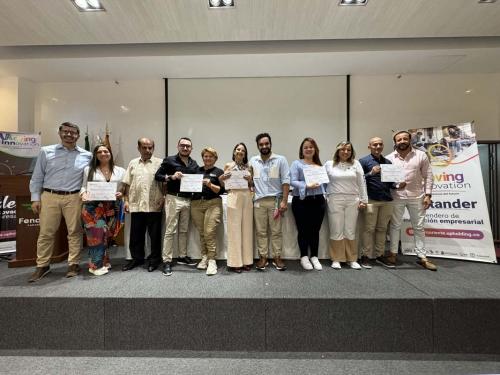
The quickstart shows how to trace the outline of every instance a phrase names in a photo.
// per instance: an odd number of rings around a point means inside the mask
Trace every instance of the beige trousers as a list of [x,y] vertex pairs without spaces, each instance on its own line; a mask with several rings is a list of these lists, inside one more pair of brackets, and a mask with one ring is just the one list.
[[256,235],[257,248],[258,252],[261,257],[268,257],[268,246],[269,242],[268,233],[268,227],[270,228],[271,236],[271,245],[273,257],[280,257],[282,250],[282,222],[281,217],[274,219],[273,215],[275,208],[275,197],[265,197],[254,202],[254,219]]
[[207,256],[208,260],[212,260],[216,258],[217,232],[217,225],[221,222],[222,212],[222,198],[216,198],[209,200],[191,200],[191,218],[200,235],[200,240],[201,256]]
[[178,232],[178,256],[183,257],[187,256],[187,244],[189,224],[191,199],[189,198],[178,197],[173,195],[167,194],[165,202],[165,230],[162,254],[163,262],[171,262],[173,258],[174,236]]
[[228,195],[227,200],[227,255],[227,266],[237,268],[247,265],[253,264],[253,210],[252,193],[248,189],[244,190],[231,190]]
[[357,261],[358,257],[358,253],[356,240],[341,239],[343,240],[330,240],[330,256],[332,261],[343,262],[350,262]]
[[78,264],[80,261],[80,254],[82,242],[81,206],[82,204],[79,194],[60,195],[47,192],[43,192],[41,196],[40,229],[37,244],[37,267],[44,267],[50,265],[50,259],[53,253],[55,235],[60,225],[61,217],[64,217],[66,223],[68,234],[67,238],[69,251],[68,260],[68,265]]
[[363,214],[364,216],[364,227],[362,231],[362,243],[361,252],[363,256],[366,256],[372,259],[384,255],[387,230],[393,211],[393,207],[392,202],[370,200]]

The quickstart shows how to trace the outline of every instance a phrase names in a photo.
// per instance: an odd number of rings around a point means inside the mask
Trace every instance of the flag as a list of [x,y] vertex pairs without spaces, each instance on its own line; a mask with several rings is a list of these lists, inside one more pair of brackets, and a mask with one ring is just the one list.
[[88,130],[88,125],[87,128],[85,135],[85,147],[84,145],[85,150],[90,151],[90,146]]

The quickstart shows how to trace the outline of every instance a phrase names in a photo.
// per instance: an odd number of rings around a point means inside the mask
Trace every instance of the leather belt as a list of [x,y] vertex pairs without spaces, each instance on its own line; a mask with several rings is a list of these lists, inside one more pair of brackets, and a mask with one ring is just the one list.
[[63,191],[50,189],[44,188],[43,187],[43,191],[48,192],[53,194],[64,195],[70,195],[75,194],[80,192],[80,189],[72,191]]

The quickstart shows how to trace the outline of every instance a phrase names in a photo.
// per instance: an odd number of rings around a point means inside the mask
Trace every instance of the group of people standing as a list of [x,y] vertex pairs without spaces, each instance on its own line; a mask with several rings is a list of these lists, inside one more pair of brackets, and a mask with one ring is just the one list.
[[[191,158],[192,142],[187,136],[178,140],[176,154],[162,159],[154,156],[154,141],[145,137],[138,140],[139,158],[133,159],[126,170],[115,165],[111,147],[98,144],[91,153],[78,147],[79,127],[66,121],[59,128],[60,144],[42,147],[30,184],[33,211],[40,216],[40,233],[37,244],[37,267],[29,281],[37,281],[49,273],[54,234],[58,229],[61,217],[65,218],[68,234],[69,256],[66,278],[79,274],[81,229],[83,222],[89,253],[89,272],[97,277],[106,274],[111,266],[107,253],[108,245],[121,229],[125,212],[130,214],[130,259],[121,269],[126,272],[144,264],[150,273],[160,267],[164,276],[172,275],[174,247],[178,248],[176,263],[194,266],[210,275],[217,274],[217,228],[222,219],[222,194],[227,193],[227,265],[229,270],[239,273],[256,268],[264,271],[270,262],[280,272],[287,268],[282,258],[282,217],[288,209],[288,196],[292,194],[292,212],[297,226],[301,265],[304,270],[321,270],[322,266],[318,258],[319,234],[326,211],[329,223],[331,268],[340,269],[343,262],[353,269],[371,268],[374,260],[390,268],[395,267],[403,214],[406,206],[410,214],[419,264],[430,271],[437,267],[426,258],[424,228],[425,210],[431,205],[432,174],[427,154],[411,147],[409,132],[403,131],[394,134],[394,151],[386,157],[382,156],[383,140],[377,137],[370,139],[368,147],[371,153],[357,161],[352,143],[345,141],[338,144],[332,159],[322,165],[316,140],[306,137],[299,147],[299,158],[289,166],[285,157],[273,153],[271,136],[267,133],[258,134],[255,141],[260,154],[249,159],[246,145],[240,142],[234,146],[232,160],[221,169],[215,166],[218,159],[218,152],[210,147],[202,148],[201,155],[204,164],[200,166]],[[116,200],[93,201],[87,191],[89,182],[116,182]],[[380,164],[396,164],[405,170],[405,182],[396,183],[382,182]],[[188,228],[191,220],[200,234],[201,260],[195,261],[188,254]],[[189,174],[203,175],[201,192],[180,191],[182,178]],[[309,168],[325,168],[328,182],[306,183],[305,172]],[[362,236],[360,263],[356,238],[358,216],[362,212],[365,224]],[[226,189],[227,182],[233,175],[244,176],[244,186]],[[389,221],[391,242],[389,255],[384,255]],[[145,234],[150,237],[151,253],[145,258]],[[254,232],[259,259],[254,263]],[[162,214],[164,218],[165,231],[162,245]]]

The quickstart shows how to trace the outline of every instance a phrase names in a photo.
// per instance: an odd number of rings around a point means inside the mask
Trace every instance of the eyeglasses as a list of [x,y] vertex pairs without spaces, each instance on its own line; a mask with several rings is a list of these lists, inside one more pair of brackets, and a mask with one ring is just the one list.
[[191,145],[190,145],[181,144],[177,146],[180,148],[186,148],[188,149],[192,147]]
[[60,130],[60,133],[64,135],[78,136],[78,132],[69,130]]

